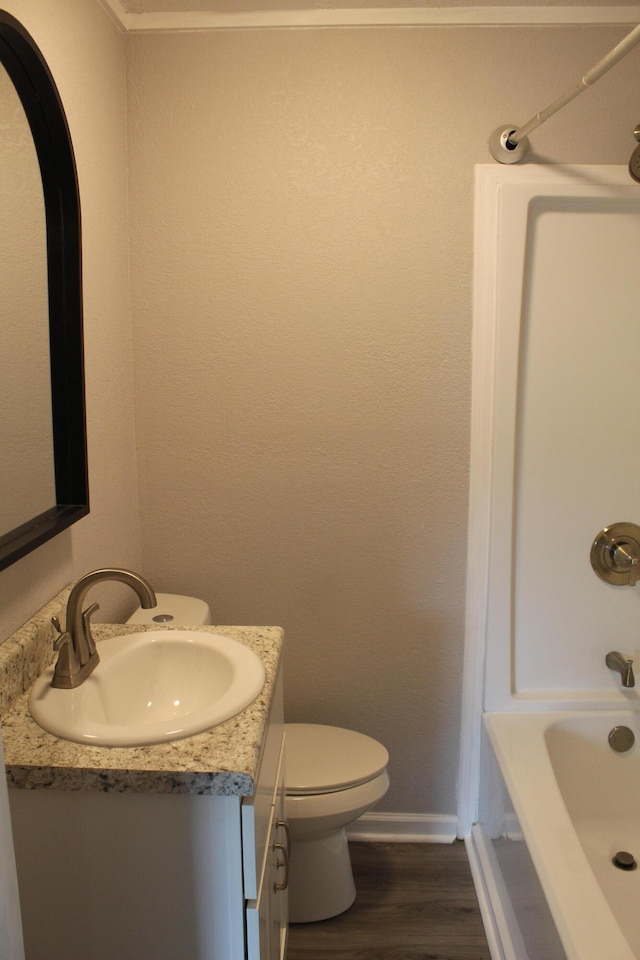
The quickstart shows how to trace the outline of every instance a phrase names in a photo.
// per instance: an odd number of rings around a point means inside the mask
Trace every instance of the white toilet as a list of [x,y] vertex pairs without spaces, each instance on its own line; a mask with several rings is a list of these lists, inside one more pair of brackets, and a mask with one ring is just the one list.
[[[295,723],[285,724],[286,774],[286,814],[291,836],[289,879],[289,921],[295,923],[323,920],[341,913],[351,907],[356,895],[345,829],[360,816],[372,808],[387,792],[389,785],[387,769],[388,752],[379,742],[365,735],[341,728],[323,725]],[[210,607],[201,599],[179,595],[156,593],[157,607],[146,610],[139,607],[126,622],[133,624],[211,625]]]
[[210,608],[206,602],[198,598],[172,594],[156,593],[157,606],[150,609],[144,609],[139,606],[126,622],[134,624],[161,624],[173,623],[177,626],[202,626],[211,624]]
[[389,785],[387,766],[389,755],[382,745],[368,736],[346,729],[324,725],[293,723],[285,725],[286,769],[286,814],[291,836],[289,891],[289,920],[293,923],[317,921],[332,917],[347,910],[355,900],[356,893],[345,829],[361,815],[372,808],[387,792]]

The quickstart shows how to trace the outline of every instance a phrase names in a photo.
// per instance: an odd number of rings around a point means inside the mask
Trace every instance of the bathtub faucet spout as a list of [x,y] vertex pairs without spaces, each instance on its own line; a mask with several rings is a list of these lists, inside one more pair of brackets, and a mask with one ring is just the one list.
[[612,651],[607,654],[605,660],[607,667],[620,673],[622,680],[622,686],[626,688],[631,688],[635,686],[635,679],[633,669],[633,660],[625,657],[617,651]]

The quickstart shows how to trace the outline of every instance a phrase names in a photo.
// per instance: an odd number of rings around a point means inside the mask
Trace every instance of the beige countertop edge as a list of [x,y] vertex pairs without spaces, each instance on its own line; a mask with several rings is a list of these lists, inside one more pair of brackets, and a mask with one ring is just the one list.
[[[31,717],[28,706],[28,692],[17,698],[2,719],[2,732],[8,785],[23,789],[51,789],[79,791],[194,794],[251,796],[270,710],[283,643],[283,630],[278,627],[225,626],[183,627],[178,629],[204,630],[232,637],[254,650],[263,660],[266,678],[263,689],[257,698],[240,714],[202,734],[164,744],[127,748],[93,747],[56,738],[40,728]],[[158,629],[157,625],[97,625],[93,631],[97,641],[111,636]]]

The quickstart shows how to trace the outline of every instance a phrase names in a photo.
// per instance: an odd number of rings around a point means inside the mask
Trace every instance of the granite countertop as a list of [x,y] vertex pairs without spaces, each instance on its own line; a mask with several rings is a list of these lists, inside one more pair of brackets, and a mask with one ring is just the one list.
[[[251,627],[229,626],[183,627],[179,629],[193,629],[226,635],[246,645],[259,655],[264,663],[266,679],[263,689],[256,699],[237,716],[201,734],[163,744],[125,748],[88,746],[56,738],[45,731],[32,720],[28,706],[28,691],[15,698],[2,718],[4,754],[8,783],[17,788],[112,792],[139,792],[251,796],[269,716],[283,641],[283,631],[277,627]],[[92,631],[97,642],[110,636],[158,629],[158,625],[96,624]]]

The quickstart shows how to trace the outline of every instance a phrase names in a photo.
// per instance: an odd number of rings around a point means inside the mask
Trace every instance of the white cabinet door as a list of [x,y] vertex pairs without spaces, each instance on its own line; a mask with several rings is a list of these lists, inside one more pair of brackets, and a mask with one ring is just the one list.
[[[245,960],[245,929],[239,797],[231,796],[79,792],[11,789],[10,793],[27,957],[32,960],[179,960]],[[55,933],[55,951],[52,955],[52,929]]]
[[[270,811],[266,848],[258,884],[257,897],[246,902],[247,955],[248,960],[284,960],[286,947],[288,910],[289,841],[284,816],[284,739],[281,747]],[[250,876],[251,883],[253,858],[250,858],[251,867]]]
[[274,822],[272,834],[271,857],[271,873],[269,887],[269,924],[270,960],[285,960],[288,925],[288,892],[290,845],[289,833],[285,817],[284,769],[282,769],[274,809]]
[[278,789],[284,730],[282,677],[280,673],[274,694],[272,710],[260,760],[260,766],[253,797],[243,798],[241,810],[244,889],[244,895],[247,900],[258,900],[261,877],[264,873],[273,814],[274,799]]

